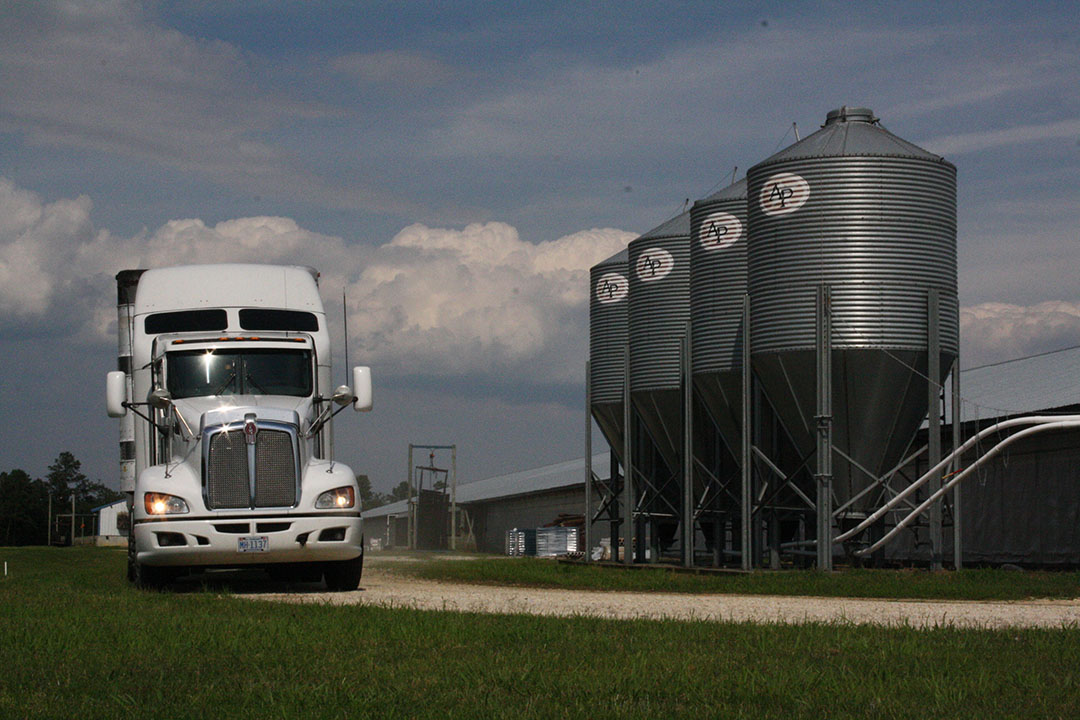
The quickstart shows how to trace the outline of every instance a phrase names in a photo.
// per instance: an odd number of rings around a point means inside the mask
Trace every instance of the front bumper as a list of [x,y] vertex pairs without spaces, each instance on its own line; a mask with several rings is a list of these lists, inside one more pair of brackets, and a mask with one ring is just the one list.
[[[138,521],[134,529],[137,561],[148,566],[206,566],[229,567],[281,563],[351,560],[363,554],[363,520],[357,515],[280,515],[189,519],[178,517]],[[263,552],[240,552],[240,538],[266,537],[268,547]]]

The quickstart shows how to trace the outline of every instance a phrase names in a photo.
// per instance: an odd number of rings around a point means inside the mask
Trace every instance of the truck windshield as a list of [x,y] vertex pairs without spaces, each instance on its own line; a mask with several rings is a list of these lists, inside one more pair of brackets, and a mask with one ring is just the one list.
[[173,398],[243,394],[268,395],[307,396],[312,392],[311,351],[305,350],[252,349],[243,351],[202,350],[171,352],[167,355],[167,388]]

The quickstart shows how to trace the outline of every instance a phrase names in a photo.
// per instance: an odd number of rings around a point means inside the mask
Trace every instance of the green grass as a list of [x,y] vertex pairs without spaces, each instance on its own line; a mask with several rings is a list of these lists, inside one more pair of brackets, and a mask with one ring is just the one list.
[[845,570],[827,574],[811,570],[763,571],[748,573],[698,574],[678,572],[670,569],[638,567],[630,570],[618,567],[563,563],[533,558],[486,558],[467,560],[435,560],[395,564],[395,571],[424,578],[484,584],[623,591],[787,595],[842,597],[981,600],[1014,600],[1030,598],[1080,598],[1080,572],[1020,572],[992,569],[932,572],[924,570]]
[[796,626],[501,616],[257,602],[214,591],[179,593],[138,592],[125,585],[123,551],[96,549],[0,548],[0,561],[9,561],[9,576],[0,583],[0,718],[289,718],[660,717],[799,718],[993,718],[1080,717],[1080,629],[1007,631],[857,627],[843,623]]

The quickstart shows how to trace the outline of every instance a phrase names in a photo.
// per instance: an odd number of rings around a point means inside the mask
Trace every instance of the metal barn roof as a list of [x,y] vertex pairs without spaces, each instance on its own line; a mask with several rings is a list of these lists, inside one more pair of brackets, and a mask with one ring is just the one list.
[[[961,418],[964,422],[1022,414],[1080,404],[1080,346],[1069,348],[962,370],[960,376],[960,390],[963,401]],[[951,409],[946,417],[951,423]]]
[[[457,489],[457,503],[461,505],[554,490],[583,484],[585,463],[584,458],[498,476],[459,485]],[[361,513],[366,518],[383,517],[387,515],[401,515],[407,513],[407,501],[399,501]],[[593,470],[599,477],[606,478],[608,474],[609,455],[605,452],[593,456]]]

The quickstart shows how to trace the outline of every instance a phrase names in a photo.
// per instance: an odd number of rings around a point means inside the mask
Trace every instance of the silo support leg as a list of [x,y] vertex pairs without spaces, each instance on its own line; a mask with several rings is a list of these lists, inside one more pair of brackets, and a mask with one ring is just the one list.
[[686,325],[686,333],[683,339],[681,356],[683,384],[683,436],[682,481],[683,485],[682,504],[682,525],[683,565],[688,568],[693,566],[695,530],[694,526],[693,459],[693,434],[691,348],[691,325],[688,321]]
[[[635,501],[633,474],[632,447],[632,420],[630,384],[630,357],[629,344],[626,345],[624,359],[624,390],[623,394],[624,416],[623,456],[624,476],[622,496],[624,514],[622,519],[621,526],[623,537],[623,562],[627,565],[633,564],[633,513]],[[613,547],[617,547],[617,538],[613,537],[612,541]]]
[[585,422],[585,488],[583,541],[584,545],[584,562],[591,562],[593,506],[592,492],[593,488],[592,449],[591,382],[591,362],[587,360],[585,369],[586,383]]
[[[958,356],[954,361],[952,372],[952,435],[953,453],[957,453],[961,444],[962,424],[962,411],[960,389],[960,362]],[[953,490],[953,537],[954,569],[959,570],[963,567],[962,555],[961,516],[961,488],[958,483]],[[956,458],[950,470],[956,471],[960,470],[960,460]]]
[[739,545],[741,553],[741,566],[744,571],[748,571],[752,568],[751,545],[751,517],[752,509],[751,426],[751,378],[750,343],[750,296],[745,294],[744,299],[742,326],[742,401],[741,456],[740,461],[741,479],[739,537]]
[[817,563],[819,571],[832,571],[832,383],[831,360],[831,294],[829,285],[822,285],[818,287],[816,315],[817,333],[816,353],[817,437],[816,460],[817,499],[816,503],[817,517]]
[[[928,290],[927,316],[928,354],[928,462],[930,467],[936,466],[941,460],[941,394],[942,390],[940,367],[940,309],[939,293],[935,287]],[[931,570],[942,570],[943,563],[942,502],[938,501],[931,506],[929,516],[929,535],[931,550]],[[941,487],[941,476],[937,474],[930,479],[928,490],[932,495]]]

